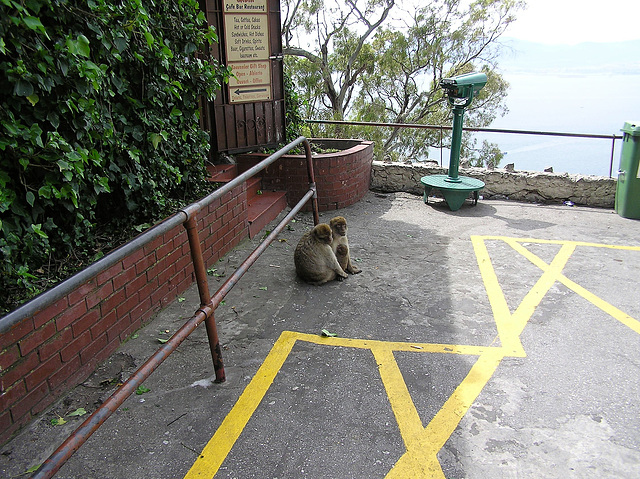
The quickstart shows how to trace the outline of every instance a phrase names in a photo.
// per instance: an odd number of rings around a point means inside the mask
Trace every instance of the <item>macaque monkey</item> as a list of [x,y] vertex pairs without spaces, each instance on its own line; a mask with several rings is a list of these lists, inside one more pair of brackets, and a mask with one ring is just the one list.
[[347,224],[345,218],[340,216],[331,219],[329,223],[332,231],[333,239],[331,247],[342,269],[348,273],[353,274],[357,274],[362,271],[352,263],[350,256],[347,234]]
[[319,285],[335,279],[341,281],[348,276],[340,266],[331,248],[332,238],[332,233],[329,225],[322,223],[316,226],[302,236],[295,250],[294,259],[297,274],[302,280],[315,285]]

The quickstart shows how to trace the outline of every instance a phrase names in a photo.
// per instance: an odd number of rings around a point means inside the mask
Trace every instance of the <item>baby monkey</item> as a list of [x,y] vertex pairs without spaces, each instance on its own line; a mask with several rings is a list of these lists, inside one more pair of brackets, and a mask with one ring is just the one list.
[[345,218],[341,216],[331,218],[329,225],[330,225],[333,236],[331,247],[342,269],[348,273],[353,274],[357,274],[362,271],[352,263],[350,256],[347,234],[347,224]]
[[315,285],[319,285],[335,279],[340,281],[348,276],[340,266],[331,247],[332,243],[332,232],[329,225],[322,223],[316,226],[302,236],[294,252],[294,261],[297,275],[302,279],[307,282]]

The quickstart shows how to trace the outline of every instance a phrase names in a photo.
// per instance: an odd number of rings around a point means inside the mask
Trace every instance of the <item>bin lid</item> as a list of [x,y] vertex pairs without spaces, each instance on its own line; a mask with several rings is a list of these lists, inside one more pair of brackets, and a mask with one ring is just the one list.
[[635,136],[640,136],[640,122],[638,122],[626,121],[621,131],[622,131],[630,135]]

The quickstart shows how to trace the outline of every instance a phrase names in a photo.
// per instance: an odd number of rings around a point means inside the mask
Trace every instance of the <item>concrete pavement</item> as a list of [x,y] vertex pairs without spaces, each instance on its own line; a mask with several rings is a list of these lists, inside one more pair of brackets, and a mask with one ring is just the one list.
[[[488,478],[567,478],[640,477],[640,301],[638,275],[640,268],[640,221],[622,218],[610,210],[483,200],[452,213],[443,203],[424,204],[421,197],[401,193],[369,194],[356,205],[320,216],[324,223],[337,214],[347,217],[352,255],[363,273],[316,288],[296,280],[292,253],[301,234],[313,225],[310,214],[301,214],[255,264],[216,311],[228,382],[216,386],[204,328],[200,328],[143,384],[149,391],[131,397],[58,472],[57,478],[294,478]],[[126,344],[84,384],[73,391],[0,451],[0,476],[16,477],[42,462],[83,419],[67,415],[81,407],[89,412],[138,366],[198,308],[198,294],[194,286]],[[210,289],[214,292],[261,239],[244,242],[210,270]],[[50,424],[59,416],[68,421],[61,426]],[[323,329],[337,336],[322,337]]]

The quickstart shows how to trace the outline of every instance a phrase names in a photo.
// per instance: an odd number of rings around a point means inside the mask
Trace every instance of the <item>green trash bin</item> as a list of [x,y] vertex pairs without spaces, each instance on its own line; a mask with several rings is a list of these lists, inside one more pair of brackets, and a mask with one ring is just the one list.
[[640,219],[640,171],[639,167],[640,159],[640,122],[626,122],[623,128],[623,143],[615,197],[615,209],[618,214],[623,217],[628,218]]

